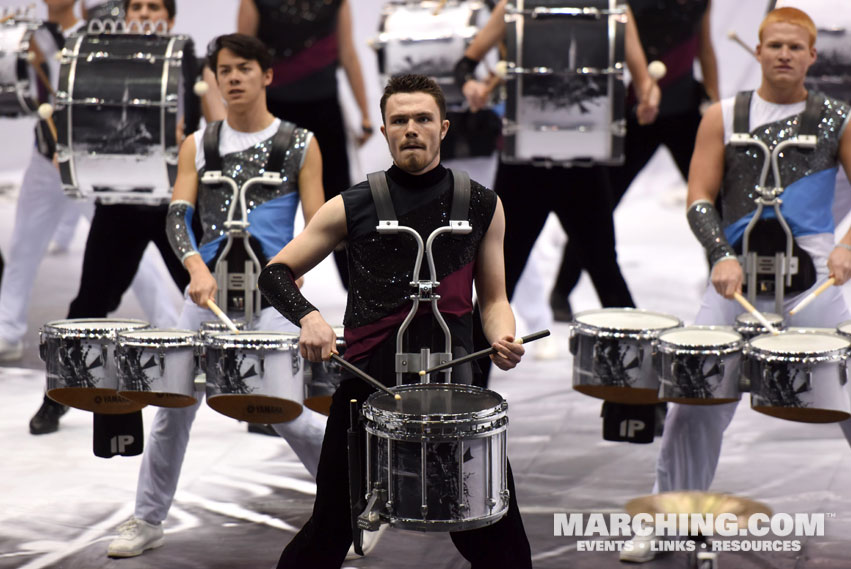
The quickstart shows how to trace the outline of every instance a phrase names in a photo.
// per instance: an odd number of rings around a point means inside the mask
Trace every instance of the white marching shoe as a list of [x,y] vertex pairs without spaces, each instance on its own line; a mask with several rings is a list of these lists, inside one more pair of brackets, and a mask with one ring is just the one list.
[[643,563],[653,560],[656,556],[657,552],[653,549],[653,545],[658,539],[654,534],[646,536],[636,536],[627,542],[633,544],[631,549],[622,549],[619,556],[620,562]]
[[153,525],[132,516],[130,519],[118,526],[119,536],[109,544],[107,553],[109,557],[134,557],[140,555],[146,550],[160,547],[164,541],[162,525]]
[[[363,541],[362,548],[364,556],[368,555],[373,549],[388,526],[385,524],[381,524],[378,530],[373,532],[369,531],[363,531]],[[354,545],[351,545],[345,559],[349,561],[361,558],[361,556],[356,553],[354,549]]]
[[0,362],[5,362],[16,361],[22,359],[23,353],[23,346],[22,341],[14,342],[9,342],[0,338]]

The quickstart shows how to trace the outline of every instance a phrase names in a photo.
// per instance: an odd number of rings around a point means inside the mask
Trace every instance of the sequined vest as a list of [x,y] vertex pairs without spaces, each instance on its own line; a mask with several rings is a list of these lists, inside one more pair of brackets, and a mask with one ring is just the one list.
[[[344,321],[346,329],[366,326],[410,308],[411,283],[417,248],[413,238],[406,234],[380,235],[376,230],[378,217],[368,184],[364,182],[342,193],[347,218],[349,270],[349,294]],[[496,205],[496,193],[472,181],[468,218],[472,227],[471,234],[454,236],[442,235],[435,240],[433,249],[438,281],[449,286],[465,271],[471,271],[462,277],[464,283],[472,283],[472,273],[479,245],[490,224]],[[406,188],[387,176],[394,208],[400,224],[415,229],[425,241],[434,229],[448,224],[452,198],[452,176],[444,169],[445,175],[431,187],[420,189]],[[448,305],[450,312],[465,310],[465,306],[472,306],[472,289],[465,284],[460,287],[442,291],[441,311]],[[424,259],[420,277],[428,279],[428,268]]]
[[[797,223],[800,217],[807,214],[807,203],[814,200],[829,210],[832,201],[840,138],[849,113],[849,105],[826,96],[817,112],[817,145],[815,149],[790,148],[784,151],[779,159],[779,166],[781,181],[784,187],[782,211],[796,236],[826,231],[828,220],[822,220],[825,230],[808,229],[814,222]],[[754,145],[738,146],[729,143],[725,146],[724,173],[720,199],[723,227],[729,241],[734,244],[740,240],[742,227],[755,209],[756,190],[765,159],[763,151]],[[770,123],[761,125],[751,130],[750,135],[762,141],[772,150],[779,142],[798,135],[803,113],[798,114]],[[770,168],[766,183],[769,187],[775,184]],[[828,222],[832,227],[832,216]]]
[[[293,200],[298,200],[298,177],[311,132],[283,121],[277,134],[249,148],[221,156],[221,173],[234,180],[240,189],[248,180],[264,175],[276,139],[285,127],[293,130],[284,151],[283,165],[279,171],[283,183],[277,186],[254,184],[246,191],[246,209],[250,223],[249,231],[262,248],[263,258],[269,258],[283,246],[277,234],[288,231],[291,239],[293,219],[275,219],[272,227],[261,218],[262,212],[272,201],[293,194]],[[205,165],[198,171],[199,187],[197,197],[197,209],[203,232],[198,247],[206,259],[205,248],[215,247],[224,242],[226,235],[224,226],[233,198],[231,186],[223,184],[204,184],[200,182],[216,158],[207,156],[205,147]],[[213,129],[217,134],[221,121],[208,124],[204,137],[206,141]],[[214,147],[218,148],[218,135]]]

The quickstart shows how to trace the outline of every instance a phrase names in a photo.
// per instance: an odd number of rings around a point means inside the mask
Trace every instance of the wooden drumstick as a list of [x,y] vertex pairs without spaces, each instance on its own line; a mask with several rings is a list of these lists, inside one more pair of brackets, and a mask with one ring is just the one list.
[[[420,376],[424,376],[428,374],[444,370],[448,368],[496,353],[495,349],[491,347],[467,355],[435,366],[426,370],[422,370],[418,372]],[[516,341],[517,344],[522,344],[534,341],[550,335],[550,331],[545,329],[526,336],[521,338]]]
[[741,305],[746,310],[750,313],[773,335],[779,335],[780,333],[764,316],[761,312],[760,312],[744,297],[739,293],[735,291],[734,297]]
[[401,396],[397,393],[395,393],[377,380],[365,372],[361,370],[335,353],[330,353],[330,359],[337,363],[361,379],[378,389],[392,396],[397,400],[401,400]]
[[233,322],[215,303],[212,299],[207,299],[206,304],[209,309],[235,334],[239,334],[240,332]]
[[748,52],[748,53],[756,58],[756,54],[753,49],[742,40],[735,31],[731,30],[727,32],[727,37],[739,45]]
[[835,284],[835,277],[830,277],[816,289],[802,300],[793,308],[790,310],[789,314],[794,315],[802,310],[819,295]]
[[438,4],[433,12],[433,16],[438,16],[445,6],[447,2],[447,0],[440,0]]

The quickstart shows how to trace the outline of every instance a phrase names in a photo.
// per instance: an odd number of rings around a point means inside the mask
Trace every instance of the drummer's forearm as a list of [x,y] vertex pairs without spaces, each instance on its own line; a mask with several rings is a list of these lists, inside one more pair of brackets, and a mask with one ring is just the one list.
[[643,48],[641,44],[638,32],[631,9],[627,6],[627,18],[625,34],[625,53],[626,63],[632,78],[633,83],[636,88],[636,93],[640,96],[648,90],[653,80],[650,76],[647,68],[648,64]]
[[492,49],[504,36],[505,32],[505,10],[506,0],[502,0],[494,9],[489,19],[485,25],[476,35],[464,54],[465,56],[480,62],[491,48]]
[[507,336],[514,337],[516,330],[516,324],[513,312],[507,298],[503,301],[499,301],[482,306],[481,311],[481,317],[484,334],[490,344],[492,344],[496,341]]

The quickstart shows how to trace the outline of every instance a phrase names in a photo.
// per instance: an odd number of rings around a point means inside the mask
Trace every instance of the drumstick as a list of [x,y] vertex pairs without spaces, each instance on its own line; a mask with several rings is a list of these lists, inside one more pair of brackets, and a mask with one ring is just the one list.
[[1,18],[0,19],[0,24],[2,24],[12,19],[17,15],[13,12]]
[[779,335],[779,331],[752,305],[739,293],[735,291],[734,297],[742,306],[746,310],[750,313],[773,335]]
[[794,315],[799,312],[815,299],[816,297],[835,284],[835,277],[830,277],[816,289],[808,295],[793,308],[789,312],[790,315]]
[[739,45],[748,52],[752,56],[756,57],[756,55],[752,48],[745,43],[738,35],[735,31],[731,30],[727,32],[727,37]]
[[377,380],[368,374],[347,361],[335,353],[331,353],[330,358],[337,363],[361,379],[365,381],[374,387],[392,396],[397,400],[401,400],[401,396],[398,394],[393,392]]
[[235,325],[231,319],[219,308],[212,299],[207,299],[206,304],[209,309],[235,334],[239,334],[239,329]]
[[[438,365],[429,369],[419,371],[419,375],[422,376],[443,370],[464,363],[496,353],[495,349],[491,347],[467,355]],[[545,329],[518,339],[515,343],[522,344],[534,341],[546,337],[550,335],[550,331]]]
[[435,16],[439,15],[442,10],[445,6],[447,2],[447,0],[440,0],[438,4],[433,12],[433,16]]

